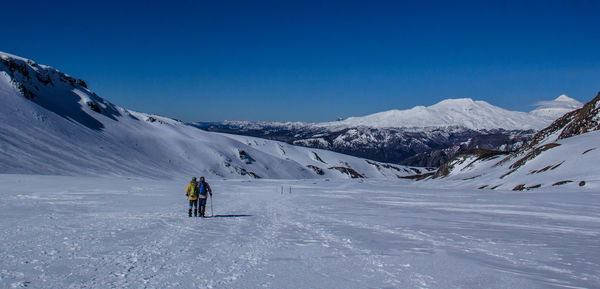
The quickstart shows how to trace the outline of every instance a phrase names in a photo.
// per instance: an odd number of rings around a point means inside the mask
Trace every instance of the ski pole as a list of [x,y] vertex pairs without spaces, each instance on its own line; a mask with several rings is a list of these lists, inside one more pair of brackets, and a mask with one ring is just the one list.
[[215,216],[214,215],[213,211],[213,207],[212,194],[210,196],[211,213],[211,217]]

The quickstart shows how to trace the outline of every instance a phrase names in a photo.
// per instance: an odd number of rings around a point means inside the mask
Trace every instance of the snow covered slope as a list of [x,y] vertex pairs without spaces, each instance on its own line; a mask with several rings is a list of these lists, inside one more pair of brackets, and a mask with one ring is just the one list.
[[354,180],[209,180],[214,190],[214,218],[188,218],[183,190],[187,179],[155,181],[119,178],[0,175],[0,288],[375,288],[487,289],[514,288],[600,288],[600,251],[597,246],[600,235],[600,191],[589,188],[571,190],[563,187],[554,187],[531,193],[469,189],[427,188],[397,180],[368,179],[363,182]]
[[288,144],[249,138],[241,139],[222,134],[206,132],[172,119],[126,110],[103,99],[87,88],[86,83],[54,69],[14,55],[0,53],[0,149],[0,173],[21,173],[75,175],[122,175],[156,177],[187,175],[207,175],[228,178],[250,177],[275,178],[305,178],[392,177],[413,173],[409,168],[386,165],[323,150],[296,147]]
[[591,186],[596,188],[600,187],[600,135],[600,92],[596,97],[581,108],[568,113],[537,133],[532,140],[516,152],[509,155],[486,151],[470,151],[461,154],[439,169],[436,176],[467,183],[482,188],[493,188],[521,190],[543,187],[560,186]]
[[351,117],[341,121],[318,124],[320,126],[336,129],[362,126],[380,128],[389,127],[402,128],[447,127],[462,127],[474,130],[490,130],[494,129],[515,130],[541,129],[557,118],[569,111],[581,107],[581,103],[575,100],[563,95],[553,101],[540,103],[541,107],[529,113],[523,112],[506,110],[483,101],[475,101],[469,98],[455,99],[448,99],[427,107],[419,106],[406,110],[392,110],[361,117]]

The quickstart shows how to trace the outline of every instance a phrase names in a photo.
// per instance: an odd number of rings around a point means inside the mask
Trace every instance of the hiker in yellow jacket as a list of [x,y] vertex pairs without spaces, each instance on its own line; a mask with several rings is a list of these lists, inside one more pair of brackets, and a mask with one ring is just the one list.
[[193,208],[194,216],[197,217],[198,215],[198,203],[199,189],[199,185],[196,179],[196,177],[193,177],[191,182],[188,185],[186,189],[186,196],[188,196],[189,200],[189,211],[188,213],[189,217],[192,217],[192,210]]

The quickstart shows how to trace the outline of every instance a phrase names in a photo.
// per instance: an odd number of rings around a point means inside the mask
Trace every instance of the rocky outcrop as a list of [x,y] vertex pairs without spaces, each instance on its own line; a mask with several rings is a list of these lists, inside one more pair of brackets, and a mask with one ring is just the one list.
[[485,149],[476,148],[462,152],[458,154],[449,161],[440,166],[432,177],[435,178],[446,177],[455,170],[457,166],[462,165],[461,168],[467,168],[476,163],[477,162],[491,160],[507,154],[507,152],[498,151],[494,151]]
[[338,171],[349,176],[351,178],[364,178],[364,176],[353,169],[348,167],[345,167],[338,166],[334,167],[330,167],[329,169],[333,169]]
[[586,104],[580,109],[575,111],[574,114],[569,117],[571,120],[564,128],[558,138],[559,139],[563,139],[588,132],[589,131],[594,131],[600,129],[600,91],[595,98],[591,101]]

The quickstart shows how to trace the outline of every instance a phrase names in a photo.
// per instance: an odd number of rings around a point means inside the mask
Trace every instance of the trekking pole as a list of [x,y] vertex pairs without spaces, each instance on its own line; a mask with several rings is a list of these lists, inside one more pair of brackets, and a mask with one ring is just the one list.
[[211,217],[214,217],[213,208],[212,193],[210,196],[211,213]]

